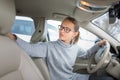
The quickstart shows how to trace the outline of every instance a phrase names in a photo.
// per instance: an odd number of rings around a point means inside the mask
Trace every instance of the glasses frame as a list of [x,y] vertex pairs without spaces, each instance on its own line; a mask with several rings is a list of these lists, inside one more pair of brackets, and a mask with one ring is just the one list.
[[64,30],[64,32],[69,33],[71,31],[73,31],[74,33],[74,31],[67,27],[61,26],[63,25],[58,25],[59,30]]

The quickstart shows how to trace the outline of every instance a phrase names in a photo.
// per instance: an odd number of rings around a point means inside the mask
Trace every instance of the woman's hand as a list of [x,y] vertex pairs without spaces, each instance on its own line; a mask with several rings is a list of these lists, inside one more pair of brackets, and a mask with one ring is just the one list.
[[11,33],[7,33],[6,36],[15,41],[16,41],[17,37],[16,35]]
[[106,43],[106,39],[104,39],[100,41],[99,40],[98,44],[100,47],[105,45]]

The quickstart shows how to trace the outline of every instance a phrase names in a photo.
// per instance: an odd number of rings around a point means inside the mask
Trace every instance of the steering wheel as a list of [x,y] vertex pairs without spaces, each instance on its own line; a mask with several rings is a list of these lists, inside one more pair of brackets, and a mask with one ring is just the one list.
[[[91,56],[89,61],[88,64],[87,69],[88,73],[93,73],[97,71],[97,70],[103,66],[103,64],[106,64],[104,63],[108,64],[111,58],[111,56],[109,52],[110,48],[110,45],[108,41],[106,41],[106,45],[102,46],[96,53],[97,54],[92,54],[92,56]],[[93,58],[94,55],[96,64],[94,67],[91,67],[92,62]]]

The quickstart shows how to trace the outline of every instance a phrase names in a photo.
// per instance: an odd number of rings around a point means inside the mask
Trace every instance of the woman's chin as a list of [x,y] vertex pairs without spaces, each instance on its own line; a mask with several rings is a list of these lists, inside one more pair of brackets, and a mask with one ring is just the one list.
[[61,40],[66,40],[62,37],[58,38]]

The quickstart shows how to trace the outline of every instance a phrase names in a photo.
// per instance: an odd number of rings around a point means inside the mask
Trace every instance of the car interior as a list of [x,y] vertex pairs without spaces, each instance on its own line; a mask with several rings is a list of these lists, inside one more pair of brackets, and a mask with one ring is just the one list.
[[8,32],[14,22],[15,14],[16,16],[15,12],[15,8],[14,1],[12,0],[3,0],[1,1],[0,2],[0,10],[2,10],[2,12],[0,12],[1,17],[0,28],[0,49],[1,47],[0,54],[0,79],[3,80],[44,80],[43,76],[42,75],[38,69],[28,55],[26,55],[24,51],[18,47],[18,46],[15,42],[11,40],[7,37],[4,36],[5,33]]
[[[118,19],[119,22],[120,16],[120,0],[0,0],[0,52],[0,80],[51,80],[50,74],[46,62],[43,58],[37,57],[33,57],[29,56],[26,52],[17,45],[16,42],[10,39],[5,35],[9,32],[11,32],[12,27],[15,22],[15,17],[18,16],[23,16],[32,18],[34,23],[35,31],[31,36],[31,38],[30,43],[45,42],[50,41],[48,34],[48,31],[45,24],[47,19],[48,20],[55,20],[62,21],[65,17],[69,16],[73,17],[79,21],[79,23],[80,27],[85,29],[96,35],[101,39],[106,39],[107,41],[106,46],[103,47],[97,52],[88,59],[77,58],[76,61],[75,65],[73,66],[74,70],[72,71],[77,73],[84,74],[88,74],[103,77],[101,76],[107,77],[105,76],[110,77],[114,79],[115,80],[120,80],[120,31],[120,27],[117,28],[117,33],[113,33],[118,35],[116,40],[113,36],[107,33],[107,30],[111,29],[116,27],[109,28],[109,23],[110,25],[114,24]],[[100,17],[100,19],[97,23],[96,19],[107,13],[108,13],[109,20],[107,21],[103,21]],[[102,26],[101,28],[97,27],[97,26],[101,25],[98,23],[101,21],[107,23],[100,26]],[[100,40],[96,40],[94,43],[98,41]],[[51,28],[52,29],[56,30],[57,29]],[[92,23],[96,22],[96,24]],[[52,36],[55,37],[57,36]]]

